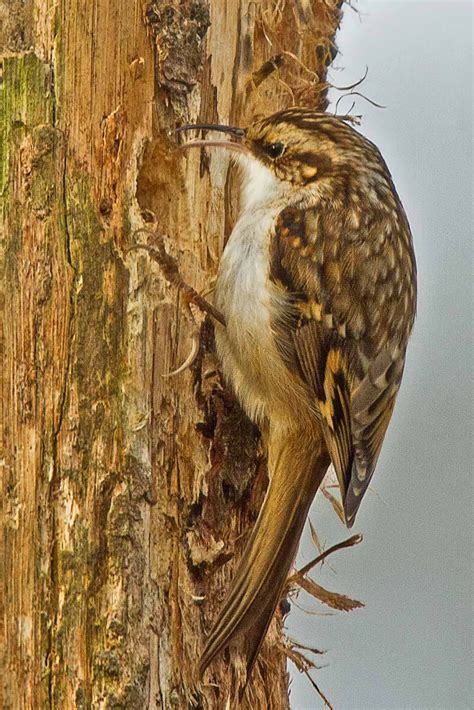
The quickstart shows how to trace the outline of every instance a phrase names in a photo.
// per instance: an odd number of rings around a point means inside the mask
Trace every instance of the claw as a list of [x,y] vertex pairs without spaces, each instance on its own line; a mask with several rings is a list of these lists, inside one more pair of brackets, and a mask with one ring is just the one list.
[[162,377],[167,378],[173,377],[181,373],[190,367],[194,362],[196,358],[199,351],[199,332],[194,332],[192,344],[192,348],[190,353],[184,362],[175,370],[171,372],[162,374]]
[[199,295],[203,298],[205,298],[215,291],[216,287],[215,279],[213,283],[213,284],[206,289],[199,292]]

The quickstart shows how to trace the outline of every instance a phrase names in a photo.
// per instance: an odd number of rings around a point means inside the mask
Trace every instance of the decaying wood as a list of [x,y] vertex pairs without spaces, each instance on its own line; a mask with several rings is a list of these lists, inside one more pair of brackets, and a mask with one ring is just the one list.
[[[142,2],[138,0],[35,0],[0,3],[3,48],[1,174],[3,273],[3,454],[5,662],[4,708],[222,708],[232,697],[239,665],[225,656],[199,681],[196,660],[265,491],[266,475],[258,434],[221,381],[213,349],[213,329],[208,319],[202,326],[199,356],[192,369],[171,380],[161,377],[182,362],[188,352],[191,326],[182,313],[178,292],[171,288],[145,253],[127,251],[134,230],[147,226],[166,236],[166,250],[177,259],[186,281],[199,291],[210,285],[237,209],[235,180],[223,154],[179,153],[169,129],[184,121],[217,121],[243,125],[253,116],[296,103],[325,108],[325,71],[334,54],[333,36],[340,19],[340,0],[182,0]],[[280,640],[281,619],[276,617],[242,708],[288,708],[286,662]]]

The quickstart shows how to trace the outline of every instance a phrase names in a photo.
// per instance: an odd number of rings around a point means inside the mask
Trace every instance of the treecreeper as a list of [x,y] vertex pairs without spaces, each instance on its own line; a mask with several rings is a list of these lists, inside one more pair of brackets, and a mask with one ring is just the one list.
[[225,601],[207,639],[200,663],[202,672],[233,639],[241,636],[249,677],[292,565],[309,507],[331,462],[338,478],[346,523],[351,528],[374,471],[401,382],[408,339],[414,322],[416,303],[416,265],[409,225],[389,171],[377,147],[341,118],[301,108],[291,108],[254,122],[247,128],[197,124],[184,126],[179,130],[204,129],[226,133],[225,139],[194,139],[181,147],[206,147],[230,150],[241,171],[241,211],[221,258],[213,303],[222,316],[216,324],[216,342],[223,373],[249,417],[260,427],[268,448],[269,488]]

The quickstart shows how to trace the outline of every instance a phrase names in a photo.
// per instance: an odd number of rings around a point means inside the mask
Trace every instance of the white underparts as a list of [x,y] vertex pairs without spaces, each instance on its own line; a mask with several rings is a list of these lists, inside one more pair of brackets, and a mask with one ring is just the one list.
[[276,218],[286,203],[281,182],[265,166],[244,156],[239,161],[244,172],[242,201],[243,209],[226,246],[221,260],[216,289],[216,306],[223,312],[227,324],[226,328],[217,325],[216,332],[217,347],[226,379],[231,383],[242,405],[252,420],[259,421],[270,415],[273,421],[290,417],[292,408],[288,406],[288,397],[298,398],[294,378],[286,368],[276,347],[272,324],[277,314],[287,307],[285,294],[269,278],[269,248]]

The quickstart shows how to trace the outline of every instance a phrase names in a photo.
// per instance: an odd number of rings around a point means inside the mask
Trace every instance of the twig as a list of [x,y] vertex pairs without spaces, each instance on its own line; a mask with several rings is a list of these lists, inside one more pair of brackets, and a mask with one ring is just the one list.
[[309,673],[309,671],[305,670],[303,671],[313,687],[321,698],[329,710],[334,710],[333,706],[331,704]]
[[283,51],[283,54],[290,57],[292,59],[306,72],[314,77],[315,81],[318,83],[320,79],[319,75],[308,67],[293,53],[289,51]]
[[[348,97],[355,96],[359,96],[374,106],[383,109],[387,107],[380,104],[370,99],[360,92],[356,92],[352,90],[346,94],[341,95],[336,103],[335,109],[335,113],[337,116],[338,106],[342,100]],[[352,111],[352,106],[351,109]]]
[[365,605],[357,600],[351,598],[345,595],[330,591],[321,586],[308,576],[304,576],[299,581],[299,585],[308,593],[320,602],[333,609],[348,612],[357,608],[361,608]]
[[330,87],[339,91],[348,91],[353,89],[363,83],[363,82],[366,78],[368,74],[368,66],[366,65],[365,73],[364,74],[362,78],[358,80],[354,83],[350,85],[342,87],[337,86],[333,84],[329,84]]
[[254,88],[256,88],[271,75],[271,74],[282,66],[284,62],[284,58],[282,53],[274,56],[262,64],[260,68],[252,73],[252,81]]
[[362,98],[372,105],[378,108],[385,109],[388,107],[385,105],[380,104],[369,98],[360,92],[354,91],[350,91],[349,94],[343,95],[346,96],[358,96]]
[[300,672],[304,673],[328,709],[333,710],[333,707],[325,695],[311,676],[309,671],[314,668],[316,668],[315,664],[302,654],[292,649],[285,646],[282,646],[283,651],[288,658],[292,661],[298,670]]
[[329,548],[317,557],[303,567],[290,577],[287,579],[287,587],[297,583],[315,566],[328,556],[338,550],[359,544],[363,539],[362,534],[357,534]]
[[324,655],[327,651],[320,650],[313,647],[307,646],[302,644],[291,637],[286,635],[286,640],[290,643],[292,647],[308,651],[316,655]]

